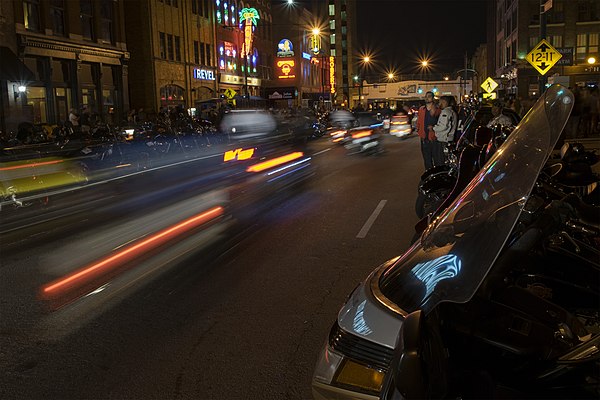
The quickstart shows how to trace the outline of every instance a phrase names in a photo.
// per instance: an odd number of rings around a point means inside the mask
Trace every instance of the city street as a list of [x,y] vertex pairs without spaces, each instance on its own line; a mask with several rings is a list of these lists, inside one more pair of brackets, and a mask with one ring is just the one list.
[[151,282],[117,294],[99,306],[89,306],[89,312],[68,315],[68,307],[52,312],[35,295],[44,280],[38,276],[43,262],[59,262],[43,255],[53,247],[62,245],[60,237],[45,239],[39,246],[4,257],[0,269],[0,291],[11,294],[0,298],[0,322],[0,398],[29,399],[129,399],[304,399],[311,398],[311,378],[318,353],[342,304],[355,286],[377,265],[402,253],[410,244],[416,219],[414,205],[419,177],[423,169],[418,139],[413,136],[403,142],[387,135],[385,139],[385,153],[379,156],[347,155],[345,149],[323,138],[311,142],[308,149],[317,168],[312,180],[294,195],[276,204],[233,237],[221,234],[218,240]]

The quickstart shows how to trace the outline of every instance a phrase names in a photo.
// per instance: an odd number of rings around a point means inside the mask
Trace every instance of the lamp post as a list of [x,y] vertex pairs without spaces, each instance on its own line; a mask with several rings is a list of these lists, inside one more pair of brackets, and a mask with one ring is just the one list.
[[360,81],[357,83],[359,84],[358,89],[358,104],[362,106],[362,96],[364,76],[364,70],[371,62],[372,61],[370,56],[367,55],[362,57],[360,61],[359,68],[359,75],[354,77],[355,82],[356,81]]

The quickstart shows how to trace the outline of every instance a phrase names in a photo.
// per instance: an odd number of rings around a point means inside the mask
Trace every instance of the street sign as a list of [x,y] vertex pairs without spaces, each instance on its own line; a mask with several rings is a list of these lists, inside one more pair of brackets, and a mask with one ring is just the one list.
[[494,81],[491,77],[488,77],[481,85],[481,86],[487,93],[491,93],[498,87],[498,83]]
[[233,99],[237,93],[236,91],[230,88],[229,88],[225,90],[224,95],[227,99]]
[[497,93],[493,92],[495,93],[483,93],[483,99],[486,99],[493,100],[497,99]]
[[557,47],[556,49],[562,56],[555,65],[558,66],[572,66],[573,64],[573,60],[574,48],[572,47],[565,47],[559,48]]
[[545,75],[551,68],[555,64],[562,58],[562,54],[560,53],[553,47],[544,38],[528,53],[527,58],[528,62],[542,75]]

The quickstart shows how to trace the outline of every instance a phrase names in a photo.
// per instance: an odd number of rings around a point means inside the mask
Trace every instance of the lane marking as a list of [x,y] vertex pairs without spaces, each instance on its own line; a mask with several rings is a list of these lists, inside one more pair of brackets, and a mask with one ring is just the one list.
[[313,156],[315,156],[331,150],[331,148],[327,148],[323,150],[313,154]]
[[386,204],[388,200],[381,200],[380,202],[371,215],[365,223],[362,228],[357,235],[356,238],[365,238],[369,231],[371,227]]

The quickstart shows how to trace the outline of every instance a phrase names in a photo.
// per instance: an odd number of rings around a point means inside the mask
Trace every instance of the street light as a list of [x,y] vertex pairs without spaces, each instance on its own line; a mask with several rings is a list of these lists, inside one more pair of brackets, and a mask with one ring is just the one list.
[[590,65],[595,63],[596,61],[595,57],[590,57],[587,59],[587,63],[590,64]]
[[370,65],[371,61],[372,61],[370,56],[369,55],[365,55],[363,56],[362,57],[361,62],[359,66],[359,75],[354,77],[355,81],[358,81],[360,78],[359,84],[358,99],[359,105],[363,106],[362,105],[362,94],[364,75],[364,67]]

